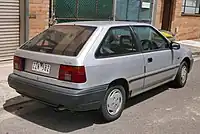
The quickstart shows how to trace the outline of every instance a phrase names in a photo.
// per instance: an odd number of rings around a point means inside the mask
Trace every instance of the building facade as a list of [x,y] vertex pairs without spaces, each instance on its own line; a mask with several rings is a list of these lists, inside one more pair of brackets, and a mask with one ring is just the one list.
[[178,40],[195,39],[199,39],[200,37],[200,0],[157,0],[157,4],[156,21],[155,26],[160,29],[164,29],[169,30],[176,34],[177,41]]
[[[1,0],[0,3],[0,62],[3,61],[5,61],[13,59],[13,55],[17,47],[27,39],[26,35],[27,31],[26,32],[27,27],[26,18],[27,13],[25,12],[26,10],[26,4],[27,6],[26,0]],[[21,12],[21,16],[20,14]]]
[[50,4],[49,0],[1,0],[0,3],[0,62],[11,60],[13,59],[13,56],[16,49],[27,40],[36,35],[45,29],[48,28],[49,16],[49,4]]

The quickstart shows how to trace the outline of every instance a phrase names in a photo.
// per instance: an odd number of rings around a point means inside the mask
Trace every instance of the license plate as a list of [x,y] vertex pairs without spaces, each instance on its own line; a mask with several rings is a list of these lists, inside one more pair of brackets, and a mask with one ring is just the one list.
[[43,73],[48,74],[50,73],[51,65],[49,64],[38,62],[33,62],[32,66],[32,70],[34,71]]

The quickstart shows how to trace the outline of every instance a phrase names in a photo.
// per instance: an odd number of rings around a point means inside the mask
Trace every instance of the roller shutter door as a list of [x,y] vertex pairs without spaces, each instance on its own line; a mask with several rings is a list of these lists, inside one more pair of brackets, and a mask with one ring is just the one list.
[[19,1],[21,0],[0,0],[0,62],[9,60],[13,59],[13,55],[17,47],[19,47],[19,29],[20,24],[19,15],[20,15],[19,10]]

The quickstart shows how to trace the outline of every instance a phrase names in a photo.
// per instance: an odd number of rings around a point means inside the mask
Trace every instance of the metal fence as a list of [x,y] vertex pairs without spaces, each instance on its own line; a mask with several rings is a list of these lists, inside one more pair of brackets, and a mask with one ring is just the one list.
[[154,5],[153,0],[117,0],[116,7],[116,20],[120,20],[133,21],[142,22],[151,23],[152,19],[153,3]]
[[54,5],[53,7],[55,16],[54,17],[57,21],[58,22],[64,22],[75,21],[80,20],[78,21],[87,20],[118,20],[135,21],[142,22],[151,23],[152,20],[153,0],[54,0]]
[[56,20],[60,22],[64,21],[68,21],[85,20],[107,20],[112,19],[113,7],[113,5],[112,0],[54,0],[54,11]]

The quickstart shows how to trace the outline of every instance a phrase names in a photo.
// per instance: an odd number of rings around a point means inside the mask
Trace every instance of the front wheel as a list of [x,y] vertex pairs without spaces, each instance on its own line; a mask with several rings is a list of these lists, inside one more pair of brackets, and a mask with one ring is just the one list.
[[121,115],[125,106],[126,97],[125,90],[123,86],[111,86],[108,90],[104,98],[100,111],[103,116],[103,117],[105,120],[106,121],[112,121],[118,119]]
[[176,77],[172,84],[173,84],[173,86],[177,87],[175,88],[180,88],[184,87],[187,81],[188,73],[189,68],[188,67],[187,63],[185,62],[186,61],[182,62],[180,66]]

